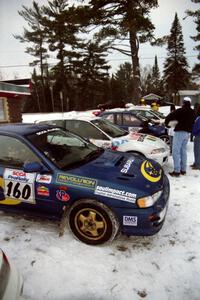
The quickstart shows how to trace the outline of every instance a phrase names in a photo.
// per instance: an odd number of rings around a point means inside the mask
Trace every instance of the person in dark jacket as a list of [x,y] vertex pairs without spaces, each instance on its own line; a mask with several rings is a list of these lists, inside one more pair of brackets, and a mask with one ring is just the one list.
[[174,166],[174,171],[168,174],[175,177],[179,177],[181,175],[185,175],[186,173],[187,159],[187,145],[193,125],[195,121],[195,115],[194,111],[191,107],[191,100],[188,96],[183,99],[183,103],[182,107],[176,110],[168,115],[165,120],[165,125],[168,126],[169,122],[172,121],[176,121],[178,122],[176,126],[175,125],[174,133],[172,150],[172,154]]
[[199,107],[196,114],[197,114],[197,119],[196,117],[195,123],[193,127],[192,134],[194,137],[194,162],[192,166],[191,165],[192,169],[197,170],[195,169],[200,170],[200,107]]

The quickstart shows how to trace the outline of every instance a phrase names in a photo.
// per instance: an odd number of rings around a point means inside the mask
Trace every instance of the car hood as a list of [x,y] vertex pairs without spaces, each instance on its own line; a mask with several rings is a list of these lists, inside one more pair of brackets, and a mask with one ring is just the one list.
[[68,173],[80,176],[94,179],[97,184],[109,186],[116,186],[117,188],[121,188],[125,187],[131,190],[136,189],[138,195],[142,193],[145,194],[153,193],[157,191],[163,187],[163,171],[161,166],[156,162],[152,160],[141,159],[133,155],[127,153],[108,150],[105,150],[98,158],[84,165],[77,169],[72,170]]
[[125,136],[117,138],[114,138],[112,141],[112,146],[116,146],[118,147],[124,144],[132,142],[135,143],[139,143],[139,144],[147,146],[149,149],[162,148],[167,148],[167,147],[166,143],[159,138],[156,137],[151,135],[136,132],[132,132]]

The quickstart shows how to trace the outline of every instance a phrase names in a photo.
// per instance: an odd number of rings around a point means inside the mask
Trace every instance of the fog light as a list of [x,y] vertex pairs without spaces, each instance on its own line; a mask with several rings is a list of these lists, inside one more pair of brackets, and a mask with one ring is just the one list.
[[150,220],[148,221],[155,222],[160,220],[160,217],[157,215],[151,215],[151,217],[150,215],[148,219]]

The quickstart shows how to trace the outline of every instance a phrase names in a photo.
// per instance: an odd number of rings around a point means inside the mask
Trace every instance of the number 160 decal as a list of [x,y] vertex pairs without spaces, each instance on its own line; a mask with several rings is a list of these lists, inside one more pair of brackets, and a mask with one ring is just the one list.
[[22,171],[7,169],[6,170],[4,174],[5,185],[5,189],[4,193],[6,198],[16,199],[22,201],[22,202],[35,203],[34,190],[34,184],[35,174],[28,174]]
[[29,199],[29,198],[31,194],[31,187],[27,184],[23,186],[25,187],[20,187],[20,183],[16,183],[10,182],[7,185],[7,191],[6,195],[9,197],[13,197],[18,199],[21,198],[25,199],[25,200]]

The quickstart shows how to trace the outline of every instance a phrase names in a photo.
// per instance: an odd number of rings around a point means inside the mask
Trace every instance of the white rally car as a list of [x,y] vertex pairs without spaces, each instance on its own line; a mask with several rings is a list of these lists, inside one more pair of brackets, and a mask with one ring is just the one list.
[[110,148],[115,150],[137,154],[145,157],[153,159],[158,162],[162,165],[167,161],[170,153],[169,146],[163,141],[159,138],[150,135],[134,132],[129,133],[115,125],[107,120],[98,117],[82,116],[84,117],[78,116],[77,118],[71,117],[66,119],[62,119],[43,121],[38,122],[40,123],[57,124],[57,126],[61,126],[100,147],[105,148]]

